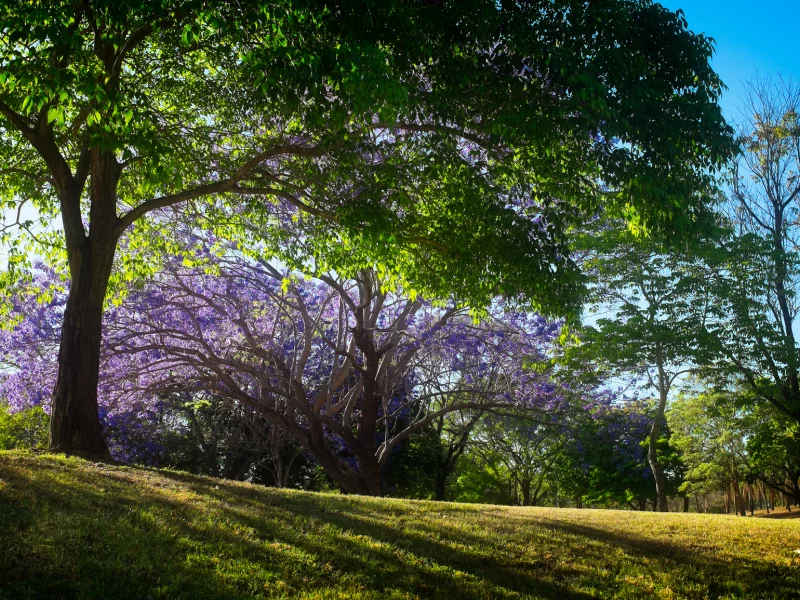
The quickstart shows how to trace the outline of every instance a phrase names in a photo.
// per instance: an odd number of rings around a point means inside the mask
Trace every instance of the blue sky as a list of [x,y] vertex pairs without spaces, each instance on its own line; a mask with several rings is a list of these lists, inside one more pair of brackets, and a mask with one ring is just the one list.
[[794,77],[800,79],[800,0],[763,0],[759,2],[736,0],[661,0],[661,4],[672,10],[683,9],[691,30],[708,35],[716,40],[716,55],[711,63],[729,89],[722,95],[721,104],[726,118],[739,118],[744,90],[742,83],[751,79],[757,71],[761,76],[779,72],[785,77]]

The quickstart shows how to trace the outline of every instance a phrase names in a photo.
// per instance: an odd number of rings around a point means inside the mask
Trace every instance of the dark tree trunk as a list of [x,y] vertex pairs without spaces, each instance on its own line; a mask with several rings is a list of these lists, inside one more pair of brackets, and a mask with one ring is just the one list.
[[[122,231],[118,217],[116,189],[122,169],[113,153],[95,148],[81,155],[81,162],[87,161],[90,186],[89,233],[85,231],[81,215],[82,184],[64,174],[55,175],[60,199],[71,281],[61,334],[58,362],[59,366],[51,413],[50,450],[110,459],[99,419],[97,398],[102,330],[103,306],[119,237]],[[59,169],[69,171],[64,162]]]
[[443,473],[441,470],[437,472],[435,483],[435,500],[440,501],[446,501],[446,484],[448,473]]
[[381,466],[372,455],[366,460],[359,461],[364,489],[363,494],[373,496],[383,496],[382,475],[382,471]]
[[683,499],[683,510],[684,514],[689,512],[690,503],[690,499],[688,495],[685,495]]
[[520,485],[522,492],[523,497],[522,500],[522,506],[531,506],[531,483],[530,479],[521,479]]
[[[99,418],[97,389],[99,374],[102,328],[103,305],[114,256],[115,243],[97,244],[86,237],[78,255],[70,261],[73,274],[64,315],[58,359],[59,366],[51,413],[50,450],[55,451],[110,459]],[[77,263],[78,277],[74,274],[73,262]]]
[[237,454],[227,453],[224,460],[223,479],[230,479],[238,481],[243,481],[247,473],[255,458],[253,454]]
[[661,361],[659,359],[658,364],[659,401],[650,434],[648,450],[648,459],[654,478],[656,486],[657,502],[657,506],[656,510],[659,512],[668,512],[668,507],[666,485],[666,480],[663,468],[657,457],[657,442],[661,432],[662,423],[663,423],[668,391],[667,375],[664,371]]

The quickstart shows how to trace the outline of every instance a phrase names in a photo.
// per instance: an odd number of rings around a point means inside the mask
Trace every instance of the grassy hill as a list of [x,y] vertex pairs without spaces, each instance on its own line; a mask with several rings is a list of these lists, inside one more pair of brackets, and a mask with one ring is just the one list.
[[800,520],[743,519],[738,517],[464,505],[283,491],[166,471],[116,467],[49,455],[0,452],[0,599],[38,598],[225,599],[244,598],[547,598],[800,598]]

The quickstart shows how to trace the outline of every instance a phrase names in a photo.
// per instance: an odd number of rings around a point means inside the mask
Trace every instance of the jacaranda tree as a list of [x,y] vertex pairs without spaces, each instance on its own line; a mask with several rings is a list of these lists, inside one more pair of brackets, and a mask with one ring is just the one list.
[[[123,304],[107,312],[99,384],[102,412],[111,427],[116,456],[125,460],[154,453],[142,447],[152,441],[143,429],[171,398],[205,399],[266,418],[311,455],[345,491],[380,495],[384,466],[401,443],[450,413],[515,407],[553,412],[563,401],[557,385],[532,366],[544,362],[561,325],[541,317],[492,308],[487,318],[476,324],[465,308],[435,306],[404,294],[386,292],[372,271],[363,271],[350,280],[326,274],[307,281],[267,264],[235,256],[204,262],[203,267],[187,267],[175,260],[149,285],[129,295]],[[16,367],[0,380],[0,392],[20,408],[39,404],[56,374],[56,333],[52,327],[65,301],[63,292],[42,308],[39,320],[27,320],[11,333],[17,342],[4,352],[5,360]],[[224,440],[234,446],[238,440]]]
[[[318,0],[217,2],[198,0],[58,0],[0,5],[0,203],[11,216],[1,235],[11,249],[6,279],[22,274],[32,246],[69,266],[69,296],[63,318],[50,440],[52,450],[107,455],[98,419],[97,394],[104,301],[116,258],[124,279],[147,270],[147,263],[116,255],[120,238],[127,231],[133,248],[152,244],[153,211],[181,205],[211,217],[227,205],[256,220],[269,214],[272,199],[287,200],[310,217],[307,241],[315,261],[339,259],[350,269],[377,261],[430,297],[453,294],[483,305],[496,293],[522,294],[542,311],[568,311],[579,303],[579,280],[567,250],[569,225],[594,212],[600,203],[635,226],[669,234],[689,233],[703,221],[710,175],[728,153],[730,137],[716,104],[721,84],[709,64],[712,41],[688,30],[684,17],[648,0],[497,2],[493,0],[428,1]],[[329,258],[323,253],[332,238],[347,249]],[[138,256],[156,256],[155,248]]]
[[296,281],[267,263],[259,264],[239,259],[224,262],[218,274],[207,275],[198,270],[175,267],[144,292],[132,294],[107,323],[107,354],[122,366],[108,383],[108,394],[119,402],[146,394],[159,397],[175,389],[214,396],[258,410],[305,448],[342,488],[353,493],[382,494],[382,469],[399,444],[447,413],[465,410],[485,410],[500,406],[554,408],[561,400],[556,386],[544,375],[527,368],[533,362],[543,360],[560,327],[539,317],[492,312],[487,320],[477,325],[464,309],[433,306],[402,294],[385,292],[373,272],[364,270],[350,280],[323,274],[310,282]]

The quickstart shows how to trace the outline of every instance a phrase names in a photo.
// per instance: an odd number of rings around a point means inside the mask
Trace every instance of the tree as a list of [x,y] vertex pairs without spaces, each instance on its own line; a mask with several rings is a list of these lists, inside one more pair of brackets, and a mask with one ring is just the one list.
[[750,470],[746,447],[746,439],[748,434],[747,417],[748,405],[734,394],[719,392],[679,397],[669,411],[668,418],[673,435],[673,443],[682,453],[688,469],[686,477],[696,492],[711,489],[720,489],[732,495],[736,512],[746,517],[746,509],[742,489]]
[[202,269],[175,266],[150,287],[132,296],[109,316],[106,365],[122,364],[101,388],[116,404],[138,403],[176,391],[212,395],[257,411],[304,448],[342,488],[349,492],[376,495],[383,493],[382,472],[391,455],[410,437],[450,413],[511,405],[553,408],[559,404],[558,390],[547,377],[526,368],[531,361],[542,361],[560,326],[537,316],[499,312],[477,325],[464,309],[439,307],[385,289],[372,271],[363,271],[353,280],[323,274],[306,283],[268,264],[235,257],[222,260],[219,274],[209,275]]
[[472,456],[479,456],[483,464],[500,480],[506,473],[513,486],[517,497],[517,489],[521,495],[519,502],[522,506],[536,506],[549,489],[548,479],[563,446],[565,431],[554,414],[549,422],[532,418],[531,414],[520,413],[496,417],[492,416],[487,417],[472,443]]
[[[2,232],[11,249],[6,278],[23,273],[29,244],[67,265],[71,284],[63,321],[49,440],[52,450],[107,455],[96,408],[103,307],[116,257],[121,281],[147,270],[147,262],[116,255],[121,236],[130,236],[143,257],[156,255],[149,230],[162,226],[157,210],[186,205],[210,219],[227,208],[248,220],[268,219],[273,201],[290,204],[305,215],[303,240],[316,247],[315,260],[335,241],[341,251],[330,256],[352,271],[379,261],[429,297],[454,294],[483,305],[497,292],[523,295],[544,313],[578,307],[580,285],[566,248],[568,227],[603,204],[636,226],[665,234],[691,233],[704,218],[710,174],[729,154],[729,133],[716,103],[722,85],[709,65],[712,40],[689,31],[684,16],[647,1],[497,3],[492,0],[430,4],[427,0],[403,2],[250,2],[61,0],[43,3],[6,3],[0,10],[0,144],[3,207],[17,216]],[[24,204],[35,207],[34,217],[26,219]],[[50,236],[44,226],[59,224]]]
[[436,453],[434,489],[434,498],[439,501],[445,501],[447,497],[447,483],[457,464],[472,440],[472,433],[483,417],[483,412],[478,410],[442,414],[434,423],[433,428],[435,433],[433,437]]
[[750,83],[744,121],[738,127],[741,152],[733,163],[729,198],[725,206],[730,235],[721,246],[720,261],[712,272],[716,301],[725,317],[715,321],[710,328],[719,345],[718,366],[742,379],[756,396],[764,399],[795,422],[800,422],[800,381],[798,377],[798,349],[795,333],[798,316],[797,298],[800,291],[798,241],[800,233],[800,122],[800,87],[792,82],[763,79]]
[[658,396],[649,436],[648,459],[655,481],[659,511],[668,511],[667,491],[668,485],[663,466],[658,458],[658,444],[663,432],[665,410],[671,389],[680,376],[706,364],[712,344],[704,333],[707,322],[717,314],[704,284],[705,272],[695,253],[670,251],[653,240],[635,238],[626,232],[611,227],[588,241],[590,254],[585,260],[592,282],[592,298],[596,311],[612,316],[596,318],[596,325],[586,327],[582,339],[582,345],[575,349],[576,359],[593,361],[610,376],[644,377],[649,388],[657,392]]
[[752,476],[760,482],[786,497],[793,499],[794,503],[800,505],[800,424],[762,399],[755,400],[747,397],[751,394],[742,394],[750,405],[748,422],[746,447]]
[[645,510],[649,499],[654,497],[652,472],[648,464],[648,452],[642,445],[652,425],[652,416],[643,403],[634,401],[621,401],[611,393],[596,395],[585,414],[573,419],[559,465],[560,485],[566,492],[571,493],[578,506],[589,505],[629,506],[639,510]]
[[18,448],[46,448],[47,416],[41,407],[36,406],[21,410],[12,412],[8,406],[0,401],[0,450],[8,450]]

